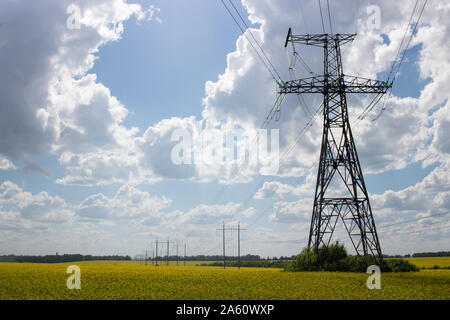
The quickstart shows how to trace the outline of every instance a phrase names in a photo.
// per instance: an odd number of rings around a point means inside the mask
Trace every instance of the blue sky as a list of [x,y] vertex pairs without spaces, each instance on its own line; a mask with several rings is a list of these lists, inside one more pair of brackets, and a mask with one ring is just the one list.
[[160,1],[152,3],[161,10],[160,16],[164,23],[160,24],[150,23],[136,23],[132,20],[125,23],[126,34],[120,42],[110,44],[101,49],[99,60],[91,71],[98,75],[98,79],[112,90],[122,103],[133,107],[133,113],[125,120],[127,125],[136,126],[143,130],[164,118],[176,117],[199,116],[202,110],[201,100],[204,96],[204,85],[207,80],[215,80],[226,66],[225,56],[234,49],[239,29],[233,25],[230,17],[225,14],[220,1]]
[[[138,1],[136,6],[117,0],[105,9],[101,1],[73,1],[81,10],[83,17],[80,30],[67,30],[64,25],[70,1],[58,4],[43,0],[40,4],[41,16],[35,14],[32,7],[17,14],[19,4],[9,3],[4,12],[17,12],[9,17],[0,14],[0,19],[9,29],[0,33],[1,66],[12,65],[6,72],[11,87],[26,99],[22,101],[5,90],[0,101],[5,123],[24,123],[20,130],[4,125],[0,153],[0,204],[1,254],[71,252],[98,254],[135,254],[143,252],[154,239],[169,239],[189,244],[194,254],[219,254],[221,241],[216,229],[222,222],[232,225],[241,222],[244,228],[244,253],[267,255],[293,255],[306,245],[321,136],[320,116],[275,176],[263,176],[248,168],[240,168],[236,182],[226,166],[217,174],[190,167],[175,176],[178,169],[167,156],[173,146],[169,134],[179,126],[192,130],[195,120],[223,129],[232,124],[248,129],[257,128],[275,100],[275,84],[220,1]],[[396,81],[387,109],[377,121],[371,121],[381,109],[380,105],[354,128],[355,139],[371,200],[376,222],[381,225],[421,218],[415,222],[400,224],[401,232],[393,239],[392,229],[379,229],[382,249],[387,254],[448,250],[448,216],[438,219],[429,216],[450,211],[450,192],[448,167],[447,126],[448,94],[442,92],[449,59],[440,62],[430,34],[440,34],[440,15],[450,9],[443,3],[440,9],[427,7]],[[345,73],[381,79],[388,73],[413,7],[380,1],[381,25],[376,31],[365,28],[367,1],[359,1],[357,17],[353,1],[347,0],[339,7],[333,3],[333,28],[348,31],[357,28],[358,38],[343,50]],[[295,34],[321,32],[321,26],[314,15],[320,17],[316,1],[281,2],[234,0],[235,4],[281,75],[287,79],[289,73],[283,46],[287,29],[293,26]],[[280,121],[271,123],[271,128],[280,128],[281,151],[291,145],[298,131],[308,120],[295,98],[289,97],[283,105]],[[36,63],[42,62],[40,70],[34,70],[26,45],[12,40],[27,18],[43,28],[48,37],[37,34]],[[320,70],[321,53],[306,50],[301,52],[314,70]],[[351,117],[360,113],[367,103],[364,97],[353,97],[349,104]],[[429,233],[408,235],[408,231],[425,230],[430,222],[436,223]],[[304,97],[311,109],[316,111],[318,98]],[[231,232],[228,251],[233,255],[236,238]],[[9,52],[21,52],[17,61],[9,61]],[[335,238],[346,240],[341,230]],[[435,229],[439,220],[444,222],[441,229]],[[295,184],[289,195],[285,190]]]

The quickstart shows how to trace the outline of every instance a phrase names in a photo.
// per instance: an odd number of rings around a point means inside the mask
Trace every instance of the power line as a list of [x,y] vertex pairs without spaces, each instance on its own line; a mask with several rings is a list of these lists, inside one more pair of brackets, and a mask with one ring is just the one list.
[[450,225],[445,225],[447,226],[442,226],[434,228],[423,230],[417,230],[405,232],[397,232],[394,234],[390,234],[385,237],[393,237],[399,235],[413,234],[424,233],[428,231],[435,231],[443,229],[446,229],[450,228]]
[[[256,217],[252,222],[248,224],[248,227],[250,227],[257,223],[262,217],[266,216],[266,212],[267,214],[273,207],[273,203],[274,205],[273,201],[267,208],[258,215]],[[295,184],[291,185],[291,186],[290,190],[286,193],[283,195],[288,195],[301,181],[303,177],[300,177]]]
[[[289,61],[289,57],[286,46],[285,48],[288,61],[288,67],[292,82],[293,81],[297,78],[296,77],[294,70],[297,61],[300,61],[300,63],[305,69],[305,70],[311,74],[315,74],[312,71],[305,62],[301,56],[296,51],[294,45],[293,48],[293,62]],[[299,103],[299,105],[303,105],[303,109],[307,117],[308,116],[312,116],[312,114],[302,95],[296,95]]]
[[383,96],[383,94],[378,93],[380,94],[375,95],[373,99],[371,101],[366,107],[360,114],[357,118],[356,121],[363,120],[366,116],[366,115],[370,113],[370,111],[374,109]]
[[[285,95],[284,94],[282,98],[279,94],[275,103],[271,110],[264,121],[261,127],[262,129],[266,129],[275,116],[277,111],[281,108],[281,105],[284,100]],[[213,203],[217,203],[217,202],[224,193],[224,191],[227,187],[227,185],[224,185],[219,191],[216,196]],[[238,173],[241,169],[237,166],[235,166],[230,176],[230,178],[234,178]],[[248,158],[249,154],[249,150],[247,148],[244,156],[244,160]],[[256,134],[251,141],[250,144],[251,145],[256,142],[257,138]]]
[[[278,95],[274,105],[264,121],[262,125],[263,128],[267,128],[273,119],[275,115],[279,114],[280,109],[281,105],[284,100],[285,95]],[[250,29],[231,0],[228,0],[234,9],[239,16],[241,20],[247,28],[253,39],[257,44],[272,67],[277,75],[279,76],[278,73],[260,45],[253,35]],[[246,35],[243,29],[234,17],[231,11],[223,0],[220,0],[225,7],[235,22],[244,34],[249,42],[264,64],[268,70],[272,75],[272,77],[276,80],[274,76],[267,65],[257,51],[250,40]],[[304,105],[305,109],[312,117],[305,127],[306,130],[301,130],[306,132],[312,124],[315,119],[306,103],[302,97],[298,97],[299,103]],[[307,65],[301,57],[301,56],[296,53],[294,47],[294,57],[300,61],[300,62],[305,68],[309,73],[313,73],[311,69]],[[219,197],[224,193],[222,192],[226,187],[225,185],[216,197],[216,203]],[[240,170],[236,167],[234,168],[232,176],[234,176]],[[295,144],[297,144],[301,136],[297,138]],[[247,203],[253,196],[253,195],[246,200]],[[293,149],[291,148],[288,153]],[[281,77],[280,80],[282,82]]]
[[272,64],[270,60],[265,53],[265,52],[261,46],[258,41],[254,36],[251,30],[237,9],[232,0],[228,0],[229,2],[233,7],[235,11],[238,15],[240,19],[244,24],[249,32],[251,36],[257,45],[268,62],[280,80],[282,82],[281,78],[273,64]]
[[277,98],[274,104],[269,113],[265,119],[261,126],[262,129],[266,129],[269,125],[271,121],[272,121],[274,117],[279,111],[284,100],[286,95],[282,94],[277,94]]
[[[311,119],[307,126],[303,127],[295,142],[292,144],[290,150],[284,153],[280,161],[280,165],[281,164],[283,159],[289,154],[298,143],[304,135],[308,129],[312,126],[312,124]],[[256,190],[252,192],[250,196],[248,197],[247,198],[241,206],[241,208],[245,207],[253,198],[255,195],[263,185],[263,183],[267,181],[266,177],[261,183],[257,186]],[[269,211],[273,206],[273,202],[272,204],[259,214],[257,216],[255,220],[247,226],[251,226],[253,225]],[[304,177],[302,176],[292,185],[286,194],[288,194],[302,181]],[[309,167],[307,171],[312,168],[315,164],[313,164],[313,165]],[[318,110],[321,109],[319,106]],[[317,116],[317,111],[316,114]]]
[[[260,128],[264,129],[268,128],[276,113],[281,107],[282,102],[283,103],[285,95],[277,95],[277,98],[272,108],[269,113],[266,117]],[[215,197],[213,203],[217,203],[220,198],[224,193],[224,190],[229,186],[225,185],[224,184]],[[240,170],[238,166],[235,166],[230,176],[232,178],[236,176],[239,171]],[[246,150],[244,157],[245,160],[249,155],[249,150]],[[252,140],[250,144],[251,146],[257,139],[257,134]],[[195,231],[192,231],[185,236],[187,237],[193,233]]]
[[331,34],[333,34],[332,24],[331,20],[331,16],[329,4],[329,0],[327,0],[327,4],[328,14],[329,22]]
[[[315,114],[302,129],[297,136],[293,144],[291,144],[290,148],[281,155],[279,163],[281,165],[287,157],[292,151],[312,125],[314,122],[319,112],[322,108],[323,103],[317,110]],[[255,191],[252,192],[250,196],[246,198],[246,199],[240,207],[241,209],[245,207],[251,200],[263,184],[263,183],[267,181],[268,177],[265,177],[257,187]]]
[[406,220],[399,222],[394,223],[386,225],[382,225],[378,227],[383,228],[394,226],[397,225],[414,221],[425,219],[432,218],[440,216],[444,216],[445,215],[450,214],[450,210],[449,212],[442,213],[428,216],[424,217],[422,217]]
[[[409,38],[407,46],[406,44],[406,48],[403,52],[402,57],[399,64],[398,65],[396,72],[393,73],[395,79],[395,77],[399,71],[405,57],[406,51],[408,50],[415,32],[416,32],[417,26],[419,23],[421,16],[422,18],[423,10],[424,10],[428,0],[425,0],[424,4],[423,5],[418,18],[417,19],[416,23],[415,23],[413,31],[412,30],[411,35]],[[416,0],[416,6],[414,6],[414,8],[413,12],[411,16],[414,15],[414,12],[416,9],[417,4],[418,0]],[[408,28],[411,21],[411,19],[410,17],[410,22],[408,22]],[[394,68],[395,64],[395,62],[393,66]],[[394,70],[391,70],[391,74],[392,72]]]
[[[275,81],[277,83],[282,83],[282,79],[281,78],[276,71],[276,69],[275,68],[273,73],[260,54],[256,49],[252,42],[247,35],[245,31],[234,16],[230,9],[229,8],[224,1],[225,0],[221,0],[222,3],[234,21],[241,31],[242,33],[250,44],[262,63],[263,63],[267,70]],[[274,71],[276,75],[277,73],[278,79],[275,77],[274,73]],[[270,61],[269,62],[271,65]]]
[[295,53],[294,57],[297,61],[298,59],[302,65],[309,74],[317,75],[316,73],[311,70],[304,60],[299,52],[295,51],[293,52]]
[[317,109],[316,111],[305,125],[299,132],[296,137],[293,144],[292,143],[289,149],[282,154],[282,159],[291,153],[292,151],[300,141],[306,133],[312,126],[317,118],[317,117],[323,109],[323,102]]
[[318,0],[318,3],[320,12],[322,27],[324,35],[326,33],[325,30],[323,17],[321,5],[320,0]]
[[288,243],[302,243],[305,241],[303,240],[266,240],[260,241],[256,240],[251,242],[255,242],[272,243],[281,243],[279,244]]
[[221,244],[217,245],[214,245],[216,246],[210,248],[210,249],[205,251],[205,254],[209,253],[218,249],[223,245]]
[[[262,47],[254,36],[253,33],[234,4],[232,0],[228,0],[234,10],[238,15],[240,19],[247,29],[251,36],[254,41],[259,48],[268,63],[264,60],[247,35],[245,31],[235,17],[225,2],[222,0],[221,1],[223,5],[243,34],[252,47],[255,52],[259,58],[271,75],[277,84],[283,83],[281,77],[274,66]],[[262,126],[266,128],[270,122],[273,118],[276,111],[279,110],[279,106],[277,106],[277,101],[279,100],[279,96],[277,96],[277,100],[272,108],[271,112],[269,114],[266,118]],[[272,70],[269,68],[268,64],[271,66]],[[268,122],[267,120],[271,116],[270,120]],[[278,78],[275,77],[275,73]]]
[[356,0],[356,4],[355,6],[356,10],[354,22],[355,34],[357,33],[358,20],[359,10],[359,0]]
[[[300,53],[296,51],[295,46],[293,42],[290,43],[292,43],[293,55],[293,63],[289,61],[289,57],[288,60],[289,69],[291,72],[295,66],[296,62],[299,61],[300,63],[305,69],[308,73],[316,75],[318,75],[312,71],[302,57]],[[288,46],[285,46],[285,48],[287,56],[288,58],[287,47]]]
[[[423,12],[428,0],[425,0],[420,12],[418,19],[417,19],[406,47],[403,52],[400,62],[397,67],[395,73],[394,71],[397,61],[399,53],[408,30],[417,6],[419,0],[417,0],[410,18],[401,43],[396,57],[392,66],[389,74],[388,81],[392,75],[392,85],[396,77],[400,69],[407,51],[409,48],[412,39],[417,29],[418,24],[422,16]],[[383,106],[380,112],[372,121],[376,121],[384,112],[386,108],[386,103],[390,98],[392,94],[393,88],[393,84],[386,99],[386,96],[383,102]]]
[[[276,78],[274,74],[259,53],[254,46],[251,40],[247,36],[244,30],[238,22],[229,8],[223,0],[221,0],[222,4],[233,19],[259,58],[271,75],[274,80],[278,84],[283,82],[276,69],[273,65],[270,60],[265,53],[263,49],[253,35],[250,29],[240,14],[233,2],[229,0],[230,3],[233,7],[246,27],[253,39],[256,43],[262,52],[264,56],[272,67],[275,73],[279,77],[280,83]],[[276,100],[269,113],[264,120],[260,128],[265,129],[269,126],[275,115],[279,115],[281,108],[281,104],[283,103],[285,95],[277,95]],[[227,186],[223,186],[216,196],[214,202],[216,203],[223,193],[226,187]],[[231,175],[232,178],[239,172],[239,168],[236,165]],[[248,150],[243,158],[246,159],[248,155]],[[250,142],[253,143],[257,136]]]
[[[322,110],[323,102],[305,125],[299,132],[295,139],[294,143],[293,143],[288,147],[287,151],[284,151],[280,158],[280,165],[282,164],[289,154],[293,151],[295,147],[300,141],[306,133],[312,126]],[[242,209],[245,205],[249,203],[253,197],[262,185],[269,178],[263,177],[261,182],[258,186],[256,190],[253,191],[249,197],[248,196],[241,206]],[[223,193],[223,191],[226,187],[225,185],[217,195],[214,202],[218,202],[217,201]],[[239,169],[233,170],[235,175]],[[248,150],[246,154],[247,157]]]
[[[303,104],[303,109],[307,117],[308,116],[312,116],[312,114],[309,108],[304,100],[303,96],[299,95],[296,95],[298,101],[300,106]],[[291,68],[289,68],[290,73],[291,77],[291,80],[294,81],[295,79],[295,75]]]
[[297,3],[299,7],[299,10],[301,14],[302,18],[301,20],[304,22],[305,28],[308,34],[309,32],[306,20],[304,15],[303,10],[301,3],[301,0],[298,0]]
[[[387,237],[405,234],[410,234],[423,233],[427,231],[434,231],[442,229],[446,229],[450,227],[450,226],[441,226],[439,227],[430,229],[422,230],[416,230],[404,232],[397,232],[394,234],[388,234]],[[447,213],[437,214],[432,216],[417,218],[419,219],[413,219],[406,221],[401,222],[388,225],[381,225],[380,227],[382,228],[395,225],[404,223],[412,221],[440,216],[445,215],[450,213],[450,212],[445,212]],[[305,240],[281,240],[263,241],[265,243],[301,243]],[[437,223],[441,223],[441,221],[436,221],[438,222],[434,222],[427,225],[432,225]],[[249,240],[251,241],[249,242],[255,242],[253,241]],[[401,230],[403,229],[398,229]]]
[[403,46],[404,40],[405,40],[413,17],[419,0],[416,0],[415,5],[412,12],[408,22],[405,29],[403,36],[396,54],[396,56],[390,70],[389,77],[391,76],[394,68],[398,60],[399,54],[400,56],[401,49]]
[[301,105],[302,103],[304,108],[307,112],[307,116],[310,115],[308,116],[313,116],[313,115],[310,110],[308,106],[303,97],[303,95],[297,95],[298,100]]
[[[391,69],[389,73],[387,82],[391,81],[391,87],[388,94],[384,96],[383,105],[380,113],[371,121],[376,121],[381,115],[384,112],[386,103],[390,98],[392,94],[392,90],[393,84],[402,64],[407,50],[408,50],[409,46],[425,7],[427,0],[425,0],[424,5],[423,5],[419,16],[416,22],[413,30],[409,39],[406,47],[403,51],[402,57],[399,62],[398,60],[401,52],[413,18],[418,4],[419,0],[416,0],[416,2],[407,24],[401,41],[394,60],[392,64]],[[379,94],[373,98],[369,104],[360,114],[356,120],[363,120],[376,106],[383,96]]]
[[[322,109],[323,104],[321,104],[314,115],[314,116],[300,132],[289,150],[283,155],[287,156],[292,151],[304,135],[306,132],[312,125],[315,120]],[[291,185],[289,190],[284,194],[287,195],[293,191],[300,183],[303,180],[304,176],[303,176],[299,178],[298,178],[296,182],[292,185]],[[266,213],[273,207],[273,203],[265,209],[249,226],[253,225]],[[316,165],[312,164],[306,171],[308,171]],[[251,196],[253,197],[256,193]]]
[[[425,226],[427,228],[423,230],[414,230],[406,232],[399,232],[397,231],[402,231],[405,229],[399,228],[398,228],[394,230],[390,230],[388,236],[392,236],[406,234],[410,234],[423,233],[427,231],[437,230],[443,228],[449,228],[450,226],[450,225],[446,225],[432,229],[428,228],[431,224],[432,225],[439,223],[442,223],[442,221],[436,221],[429,223]],[[416,219],[411,219],[410,221],[421,220],[419,219],[425,218],[429,218],[433,216],[429,216],[430,217],[424,217]],[[405,221],[405,222],[396,223],[392,224],[393,225],[395,225],[408,222],[409,221]],[[442,215],[444,214],[437,214],[439,215],[433,215],[435,216]],[[450,213],[450,212],[447,212],[446,214]],[[420,225],[416,225],[414,226],[418,226]],[[391,225],[387,225],[390,226],[392,226]]]

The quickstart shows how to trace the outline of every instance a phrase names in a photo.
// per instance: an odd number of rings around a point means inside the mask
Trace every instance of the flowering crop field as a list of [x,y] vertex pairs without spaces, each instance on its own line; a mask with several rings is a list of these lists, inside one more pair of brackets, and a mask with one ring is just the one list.
[[412,258],[402,258],[414,264],[420,268],[424,267],[425,268],[432,268],[435,266],[437,266],[441,268],[449,268],[450,266],[450,257],[416,257]]
[[[268,299],[442,299],[450,300],[450,270],[424,270],[414,273],[381,274],[381,289],[369,290],[366,285],[368,274],[330,272],[310,273],[291,273],[283,272],[279,269],[247,268],[238,269],[233,268],[182,266],[158,266],[111,262],[87,263],[48,264],[14,263],[0,263],[0,299],[117,299],[133,300],[144,299],[179,300],[240,299],[245,300]],[[66,281],[70,274],[65,273],[68,265],[79,265],[81,273],[81,289],[67,289]]]

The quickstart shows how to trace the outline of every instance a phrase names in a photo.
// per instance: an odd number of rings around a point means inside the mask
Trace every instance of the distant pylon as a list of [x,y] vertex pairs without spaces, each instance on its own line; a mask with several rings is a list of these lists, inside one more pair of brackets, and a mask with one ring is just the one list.
[[247,229],[244,229],[240,228],[240,223],[238,223],[237,229],[233,228],[234,227],[227,228],[225,227],[225,223],[223,222],[222,228],[220,228],[216,229],[223,232],[223,258],[224,268],[226,268],[226,263],[225,244],[226,244],[225,237],[225,232],[226,230],[235,231],[237,230],[238,232],[238,267],[240,270],[240,231],[245,230]]

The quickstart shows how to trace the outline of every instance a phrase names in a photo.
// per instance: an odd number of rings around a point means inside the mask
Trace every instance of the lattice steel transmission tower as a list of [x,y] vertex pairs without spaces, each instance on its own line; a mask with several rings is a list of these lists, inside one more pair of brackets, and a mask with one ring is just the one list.
[[[323,48],[324,60],[324,71],[323,75],[285,82],[280,85],[280,94],[293,94],[316,93],[323,94],[323,134],[309,238],[308,247],[317,250],[320,245],[329,245],[337,222],[340,217],[349,235],[357,255],[370,255],[381,258],[382,254],[369,200],[348,117],[346,93],[365,94],[384,94],[393,85],[386,82],[361,78],[344,74],[341,57],[340,46],[354,40],[356,34],[333,34],[293,35],[290,28],[285,43],[285,48],[290,41],[295,49],[295,43]],[[335,194],[339,190],[345,190],[340,194]]]

